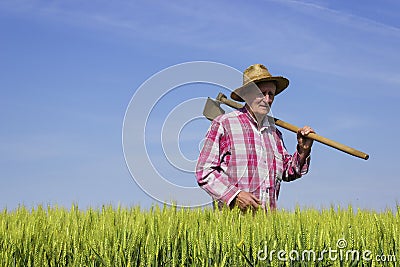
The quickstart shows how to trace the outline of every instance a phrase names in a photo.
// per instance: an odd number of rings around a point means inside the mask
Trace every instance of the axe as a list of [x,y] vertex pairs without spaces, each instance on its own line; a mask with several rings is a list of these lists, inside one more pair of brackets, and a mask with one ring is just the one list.
[[[208,96],[203,112],[204,116],[211,121],[218,116],[226,112],[220,107],[221,103],[225,104],[233,108],[238,109],[243,107],[243,105],[239,103],[229,99],[223,94],[219,93],[215,101]],[[314,133],[311,133],[306,136],[316,141],[354,156],[367,160],[369,159],[369,155],[365,153],[350,147],[329,139]],[[296,126],[276,118],[272,118],[276,125],[290,131],[296,133],[299,128]]]

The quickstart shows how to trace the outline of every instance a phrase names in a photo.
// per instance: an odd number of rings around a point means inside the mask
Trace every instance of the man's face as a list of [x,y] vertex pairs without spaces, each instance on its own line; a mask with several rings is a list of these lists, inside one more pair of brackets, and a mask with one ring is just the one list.
[[262,92],[255,92],[259,90],[252,90],[251,96],[247,97],[246,101],[251,110],[257,118],[262,117],[263,117],[268,113],[273,102],[276,90],[276,86],[274,82],[266,81],[268,82],[261,82],[256,84],[259,89]]

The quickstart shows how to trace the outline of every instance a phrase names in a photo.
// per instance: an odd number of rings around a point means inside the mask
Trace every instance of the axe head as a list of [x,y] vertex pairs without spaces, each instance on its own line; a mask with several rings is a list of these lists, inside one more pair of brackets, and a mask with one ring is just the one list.
[[220,102],[219,102],[208,97],[204,108],[203,113],[204,116],[211,121],[215,118],[220,115],[225,114],[225,112],[220,106]]

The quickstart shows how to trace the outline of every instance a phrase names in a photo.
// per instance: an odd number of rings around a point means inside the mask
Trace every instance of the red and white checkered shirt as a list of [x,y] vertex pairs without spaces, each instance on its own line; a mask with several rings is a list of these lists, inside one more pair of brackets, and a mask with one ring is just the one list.
[[272,209],[276,209],[276,203],[279,193],[281,180],[292,181],[307,173],[310,161],[309,156],[304,165],[300,167],[300,158],[297,150],[293,155],[289,155],[284,145],[281,132],[268,119],[264,120],[262,128],[258,130],[256,121],[245,107],[220,116],[214,119],[206,135],[205,141],[196,165],[196,176],[198,184],[217,201],[220,207],[225,203],[229,205],[240,191],[244,191],[252,193],[261,200],[263,208],[267,209],[268,205]]

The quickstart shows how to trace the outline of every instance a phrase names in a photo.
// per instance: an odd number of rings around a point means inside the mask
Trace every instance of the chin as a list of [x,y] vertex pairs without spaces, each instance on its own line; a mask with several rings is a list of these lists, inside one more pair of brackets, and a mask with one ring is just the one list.
[[261,109],[258,113],[259,115],[264,116],[268,114],[268,111],[262,110]]

